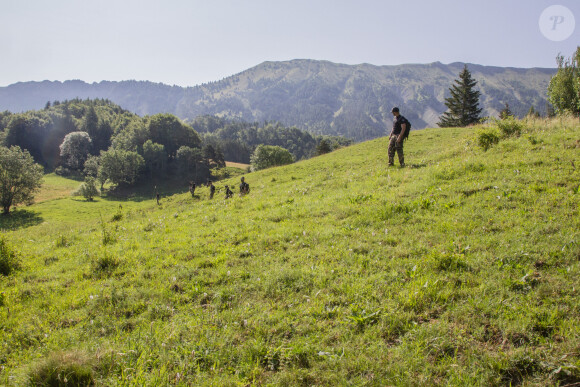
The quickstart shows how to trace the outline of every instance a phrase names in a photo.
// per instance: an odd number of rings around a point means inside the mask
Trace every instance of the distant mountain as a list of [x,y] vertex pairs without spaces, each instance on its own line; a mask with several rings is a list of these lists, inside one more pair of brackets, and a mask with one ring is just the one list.
[[[192,119],[200,115],[214,115],[251,121],[276,121],[320,134],[342,135],[357,140],[364,140],[384,135],[392,119],[390,112],[392,106],[399,106],[402,112],[412,123],[414,128],[435,127],[440,115],[446,110],[444,99],[465,63],[408,64],[396,66],[352,65],[338,64],[326,61],[293,60],[281,62],[266,62],[220,81],[187,88],[142,81],[103,82],[89,84],[78,80],[62,82],[23,82],[0,88],[0,109],[16,112],[41,108],[49,101],[79,98],[106,98],[139,115],[145,115],[165,112],[174,114],[184,119]],[[535,68],[529,69],[495,67],[467,64],[473,77],[478,81],[484,115],[497,116],[507,102],[514,115],[523,116],[531,106],[541,112],[545,111],[547,86],[556,69]]]

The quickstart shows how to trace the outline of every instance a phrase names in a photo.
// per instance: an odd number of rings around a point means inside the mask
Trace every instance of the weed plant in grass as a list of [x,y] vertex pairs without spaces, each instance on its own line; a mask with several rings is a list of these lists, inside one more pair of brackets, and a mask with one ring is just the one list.
[[[408,169],[387,168],[385,138],[352,146],[310,160],[245,175],[253,190],[246,196],[224,200],[223,184],[237,186],[238,177],[221,182],[212,201],[206,187],[197,188],[195,199],[188,192],[163,198],[160,207],[152,200],[118,202],[98,197],[93,203],[71,198],[41,202],[27,209],[43,220],[20,227],[4,227],[6,219],[0,219],[5,238],[20,250],[22,269],[0,278],[0,368],[0,383],[13,386],[34,383],[43,372],[58,375],[65,369],[97,385],[510,385],[563,385],[580,382],[579,326],[580,217],[578,213],[580,126],[577,119],[523,120],[520,136],[505,136],[485,151],[478,144],[478,128],[430,129],[414,132],[406,146]],[[76,363],[70,359],[73,353],[83,354]]]

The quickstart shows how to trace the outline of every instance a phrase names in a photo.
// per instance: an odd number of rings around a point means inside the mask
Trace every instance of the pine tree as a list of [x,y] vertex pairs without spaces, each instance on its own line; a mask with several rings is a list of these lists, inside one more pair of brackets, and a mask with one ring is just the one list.
[[532,105],[528,111],[527,116],[530,117],[536,117],[534,118],[540,117],[540,113],[539,112],[535,110],[534,106]]
[[438,123],[439,127],[452,127],[467,126],[479,122],[482,110],[479,106],[479,100],[480,92],[474,89],[478,82],[472,78],[466,64],[459,76],[459,79],[455,79],[455,84],[449,89],[451,96],[447,98],[445,104],[449,109],[443,114]]
[[509,107],[508,103],[505,103],[505,107],[500,111],[500,119],[504,120],[514,116]]
[[317,155],[321,155],[332,152],[332,146],[328,140],[322,138],[316,147],[316,153]]

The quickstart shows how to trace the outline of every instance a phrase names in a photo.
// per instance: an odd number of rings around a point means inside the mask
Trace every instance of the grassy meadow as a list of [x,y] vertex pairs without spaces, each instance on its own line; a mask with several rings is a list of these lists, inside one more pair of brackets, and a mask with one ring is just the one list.
[[[247,197],[237,196],[239,176],[218,182],[216,196],[210,201],[208,189],[199,186],[193,199],[188,192],[164,196],[159,207],[154,199],[124,200],[98,198],[93,202],[52,192],[79,186],[54,175],[47,178],[37,204],[18,208],[11,217],[0,217],[0,227],[6,245],[16,251],[21,266],[0,280],[0,385],[34,385],[81,385],[114,386],[210,385],[221,386],[276,385],[284,386],[533,385],[564,385],[580,382],[580,187],[580,125],[577,119],[524,120],[521,135],[503,138],[485,151],[477,144],[484,127],[413,130],[405,146],[407,168],[387,167],[386,138],[372,140],[291,165],[245,174],[252,190]],[[223,185],[234,183],[236,196],[224,201]]]

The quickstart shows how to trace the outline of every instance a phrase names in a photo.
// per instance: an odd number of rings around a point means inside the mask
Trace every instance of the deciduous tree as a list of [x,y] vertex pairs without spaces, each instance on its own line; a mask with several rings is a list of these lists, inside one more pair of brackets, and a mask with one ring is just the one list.
[[89,155],[92,145],[91,138],[87,132],[77,131],[78,132],[73,132],[66,135],[60,147],[60,155],[62,159],[62,164],[71,169],[76,170],[82,170],[84,166],[85,161]]
[[0,146],[0,202],[4,214],[9,214],[11,206],[21,203],[29,203],[33,200],[35,192],[40,188],[42,182],[43,172],[43,167],[35,163],[33,158],[28,151],[24,150],[17,146],[13,146],[9,148]]
[[167,159],[167,155],[165,151],[165,147],[161,144],[155,143],[148,139],[143,145],[143,157],[145,162],[145,166],[151,177],[157,173],[163,170],[165,164]]
[[548,99],[555,109],[556,113],[561,114],[566,112],[578,115],[580,114],[580,70],[578,67],[580,64],[580,45],[576,51],[573,57],[566,59],[561,55],[557,56],[558,71],[551,79],[548,88]]
[[117,185],[130,185],[134,183],[139,176],[139,174],[144,165],[144,158],[136,152],[117,149],[110,149],[105,152],[101,152],[100,159],[99,175],[98,179],[103,183],[108,180]]
[[201,139],[195,130],[189,126],[184,124],[176,117],[170,114],[158,114],[151,117],[148,122],[149,138],[154,142],[164,145],[166,151],[170,157],[175,157],[177,150],[182,146],[188,146],[193,148],[201,146]]
[[[198,166],[202,160],[202,154],[199,148],[192,148],[183,146],[178,149],[177,154],[177,158],[182,176],[186,177],[190,180],[198,175]],[[197,176],[198,178],[202,176]]]
[[80,194],[84,197],[89,201],[93,201],[93,198],[98,195],[99,195],[99,191],[96,186],[96,181],[95,177],[87,176],[84,182],[81,186],[80,190]]
[[259,145],[254,152],[251,158],[252,169],[255,171],[275,166],[290,164],[294,162],[294,158],[289,151],[279,146]]

